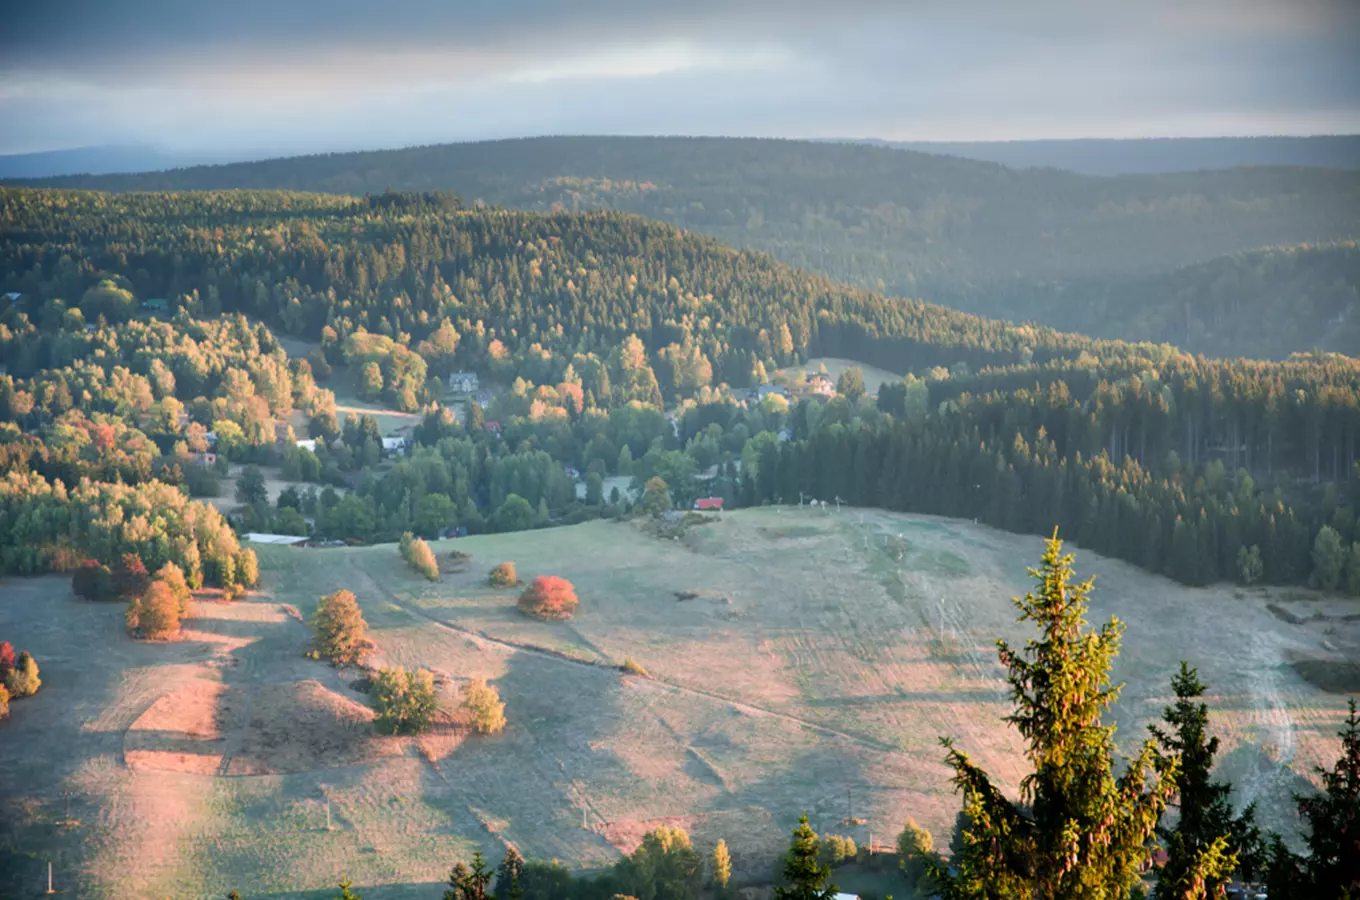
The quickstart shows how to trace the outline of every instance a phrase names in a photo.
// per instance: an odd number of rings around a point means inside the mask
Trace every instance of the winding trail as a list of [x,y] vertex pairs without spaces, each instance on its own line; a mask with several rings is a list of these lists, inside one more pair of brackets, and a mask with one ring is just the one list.
[[[351,556],[345,560],[356,575],[396,606],[414,617],[467,637],[509,650],[526,653],[566,664],[613,671],[620,671],[615,665],[576,658],[564,653],[535,645],[492,636],[482,631],[442,619],[404,601],[382,586],[365,570],[356,564]],[[724,703],[744,713],[770,717],[797,725],[826,737],[831,737],[874,751],[894,755],[900,755],[899,748],[871,737],[835,729],[786,713],[755,705],[703,689],[685,686],[653,676],[644,681],[659,688],[675,693]]]

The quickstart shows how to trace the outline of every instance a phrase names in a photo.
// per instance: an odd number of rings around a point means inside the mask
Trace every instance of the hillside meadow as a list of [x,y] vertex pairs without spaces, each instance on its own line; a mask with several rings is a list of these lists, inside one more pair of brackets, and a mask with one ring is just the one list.
[[[669,540],[618,521],[431,543],[446,571],[434,584],[408,570],[393,545],[327,550],[261,547],[262,588],[238,603],[199,599],[179,641],[133,642],[121,628],[122,606],[81,603],[63,578],[7,579],[0,587],[0,634],[37,656],[45,685],[0,727],[0,836],[15,851],[0,856],[0,894],[23,896],[39,887],[51,858],[61,893],[88,898],[222,895],[234,886],[248,897],[318,897],[345,872],[370,900],[436,896],[451,864],[478,848],[494,859],[512,842],[527,856],[587,869],[611,863],[659,823],[682,824],[703,853],[721,836],[731,848],[738,880],[763,881],[801,811],[818,831],[889,843],[910,815],[946,844],[958,805],[936,739],[950,735],[1013,789],[1020,775],[1019,740],[1000,718],[1010,709],[993,641],[1026,639],[1008,598],[1027,589],[1025,567],[1038,561],[1043,542],[959,521],[870,511],[771,507],[734,512]],[[1265,827],[1296,831],[1289,792],[1306,788],[1313,766],[1334,761],[1346,695],[1322,689],[1355,690],[1347,663],[1360,649],[1355,603],[1296,590],[1192,589],[1077,549],[1078,575],[1096,577],[1092,621],[1117,615],[1129,626],[1115,676],[1129,683],[1117,708],[1118,736],[1130,747],[1169,699],[1169,679],[1182,658],[1199,667],[1238,803],[1257,801]],[[376,664],[432,668],[448,708],[469,677],[488,677],[504,699],[509,726],[497,737],[469,736],[446,720],[420,739],[376,737],[357,675],[303,657],[310,636],[304,622],[320,595],[342,588],[355,592],[377,645]],[[574,582],[582,605],[568,623],[525,619],[515,608],[516,590],[487,587],[486,571],[506,559],[516,562],[521,579],[558,574]],[[625,675],[617,667],[630,657],[652,677]],[[449,555],[454,548],[473,557],[460,572]],[[70,790],[73,825],[64,825],[63,790]]]

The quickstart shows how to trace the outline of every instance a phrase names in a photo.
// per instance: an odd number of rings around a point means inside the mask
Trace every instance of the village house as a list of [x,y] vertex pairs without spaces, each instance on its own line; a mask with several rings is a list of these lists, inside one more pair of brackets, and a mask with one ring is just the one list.
[[696,498],[692,508],[695,511],[706,511],[719,512],[723,511],[724,502],[724,498],[720,497]]
[[479,388],[479,376],[474,372],[455,372],[448,375],[448,385],[450,390],[458,393],[469,394],[476,394]]
[[787,397],[788,393],[784,387],[770,384],[763,384],[754,389],[751,395],[752,399],[762,400],[766,397],[772,395]]
[[483,427],[486,432],[499,435],[502,430],[500,421],[493,420],[484,422]]
[[299,439],[295,441],[295,446],[315,453],[317,447],[317,443],[316,439]]
[[834,382],[828,374],[819,372],[808,375],[806,379],[806,385],[810,392],[816,395],[823,396],[832,396],[836,393]]
[[404,453],[406,452],[409,444],[409,439],[402,437],[386,436],[382,438],[382,452],[384,456],[391,456]]

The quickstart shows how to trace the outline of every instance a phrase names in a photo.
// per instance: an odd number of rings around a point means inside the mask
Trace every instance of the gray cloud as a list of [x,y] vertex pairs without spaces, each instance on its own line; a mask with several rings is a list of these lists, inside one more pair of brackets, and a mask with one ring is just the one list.
[[1142,3],[978,0],[698,0],[684,4],[654,0],[388,0],[239,0],[220,2],[46,0],[6,12],[0,45],[0,153],[109,142],[148,142],[179,148],[235,147],[316,150],[545,133],[702,133],[959,139],[1107,135],[1360,131],[1360,5],[1350,0],[1146,0]]

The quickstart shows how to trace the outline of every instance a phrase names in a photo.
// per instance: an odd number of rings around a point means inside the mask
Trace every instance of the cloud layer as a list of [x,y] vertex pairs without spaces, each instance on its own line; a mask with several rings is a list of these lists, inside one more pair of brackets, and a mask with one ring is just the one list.
[[240,0],[228,3],[187,0],[46,0],[7,10],[0,43],[0,153],[106,143],[151,143],[175,149],[261,148],[284,153],[547,133],[683,133],[961,140],[1050,137],[1360,132],[1360,5],[1352,0],[1199,0],[979,2],[975,0],[695,0],[682,4],[652,0]]

